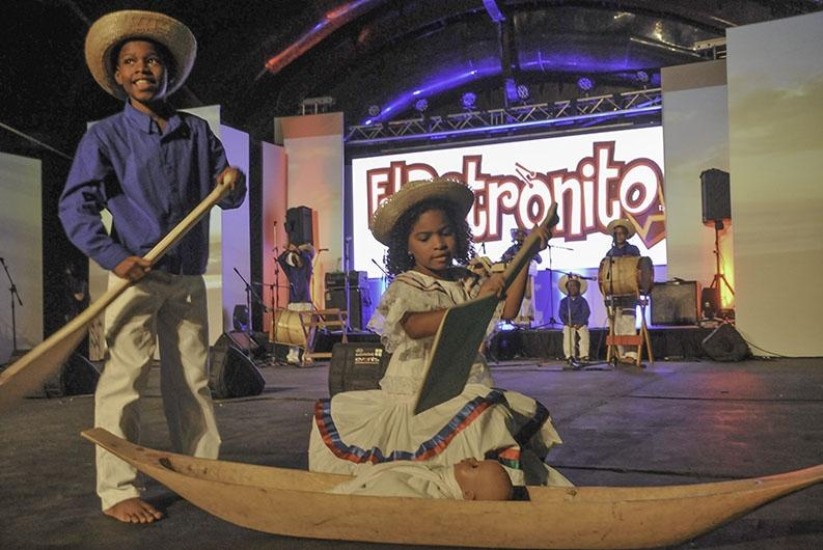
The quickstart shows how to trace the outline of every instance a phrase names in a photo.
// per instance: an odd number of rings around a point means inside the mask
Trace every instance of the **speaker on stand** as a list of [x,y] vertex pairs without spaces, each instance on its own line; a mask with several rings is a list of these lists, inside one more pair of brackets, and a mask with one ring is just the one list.
[[313,233],[313,213],[311,208],[304,206],[289,208],[286,213],[286,222],[285,227],[288,234],[290,244],[299,245],[308,243],[314,244]]
[[[714,251],[716,262],[716,270],[709,288],[717,291],[717,306],[713,308],[716,316],[721,308],[721,285],[725,285],[729,292],[734,296],[735,291],[721,270],[722,263],[719,245],[719,232],[725,228],[724,220],[731,220],[730,186],[729,173],[715,168],[704,171],[700,174],[703,217],[703,223],[713,223],[715,233],[714,246]],[[728,317],[728,312],[724,312],[724,317]]]

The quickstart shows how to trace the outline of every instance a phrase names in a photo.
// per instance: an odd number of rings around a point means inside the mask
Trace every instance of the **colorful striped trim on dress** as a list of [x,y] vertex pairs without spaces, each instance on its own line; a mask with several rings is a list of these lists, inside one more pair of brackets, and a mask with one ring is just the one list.
[[355,445],[349,445],[342,441],[336,426],[331,416],[330,399],[319,400],[315,407],[315,420],[320,434],[324,442],[334,455],[341,459],[356,463],[379,463],[399,460],[422,461],[428,460],[444,451],[452,440],[484,412],[491,407],[506,400],[501,390],[492,390],[485,396],[479,396],[466,403],[461,409],[437,434],[425,441],[414,451],[396,450],[385,456],[380,448],[364,449]]

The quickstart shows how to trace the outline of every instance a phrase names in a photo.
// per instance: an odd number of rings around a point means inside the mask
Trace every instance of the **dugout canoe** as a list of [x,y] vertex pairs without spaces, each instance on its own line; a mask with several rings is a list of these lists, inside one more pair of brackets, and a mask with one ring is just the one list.
[[86,438],[113,453],[200,508],[232,524],[272,534],[307,538],[382,543],[442,546],[552,549],[595,549],[650,548],[683,543],[746,514],[767,503],[823,481],[823,465],[772,476],[701,484],[653,487],[528,487],[530,500],[501,502],[438,500],[329,494],[327,490],[349,477],[191,457],[134,445],[98,427],[81,433]]

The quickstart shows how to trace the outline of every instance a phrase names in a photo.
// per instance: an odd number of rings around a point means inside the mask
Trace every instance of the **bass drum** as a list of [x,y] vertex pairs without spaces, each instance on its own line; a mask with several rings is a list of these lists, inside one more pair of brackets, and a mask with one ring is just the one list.
[[306,338],[300,316],[300,312],[286,309],[280,309],[275,311],[270,329],[269,340],[271,343],[302,347],[306,347]]
[[599,267],[598,281],[601,292],[604,296],[636,295],[641,294],[646,295],[651,292],[654,282],[653,264],[649,257],[627,256],[612,258],[607,257],[602,260]]

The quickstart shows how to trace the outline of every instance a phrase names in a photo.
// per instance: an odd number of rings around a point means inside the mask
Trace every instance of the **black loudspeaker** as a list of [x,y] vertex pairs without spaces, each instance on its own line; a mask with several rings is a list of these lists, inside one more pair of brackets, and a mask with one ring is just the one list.
[[721,325],[705,338],[702,342],[702,347],[705,353],[714,361],[724,362],[741,361],[750,355],[750,351],[748,345],[742,337],[731,324],[726,323]]
[[214,397],[220,399],[260,395],[265,387],[265,381],[260,372],[251,359],[245,355],[228,334],[223,333],[211,349],[211,368],[209,386]]
[[378,389],[380,380],[384,375],[390,356],[380,343],[336,343],[332,348],[332,354],[329,367],[329,393],[330,397],[340,392],[361,390]]
[[[231,340],[233,345],[244,352],[250,352],[252,357],[258,358],[266,354],[265,345],[262,345],[260,340],[258,340],[256,335],[252,333],[251,335],[244,331],[232,331],[225,333]],[[268,338],[266,335],[266,341]]]
[[46,397],[57,397],[94,394],[101,372],[87,359],[78,353],[73,353],[62,366],[59,372],[52,376],[44,383],[43,390]]
[[651,325],[679,325],[694,326],[698,324],[698,298],[697,283],[693,281],[655,283],[651,291]]
[[703,222],[718,221],[731,218],[730,188],[729,177],[728,173],[718,169],[710,169],[701,173],[702,208]]
[[307,243],[314,244],[313,234],[312,209],[304,206],[288,208],[286,215],[286,230],[291,244],[298,245]]
[[233,306],[232,325],[234,330],[244,332],[248,329],[249,321],[249,312],[248,308],[245,304]]
[[328,288],[325,294],[325,298],[326,308],[335,308],[348,311],[349,327],[355,330],[363,330],[368,320],[364,318],[364,306],[367,299],[367,289],[351,286],[349,288],[349,301],[347,305],[345,287],[341,288]]
[[720,290],[718,287],[711,287],[702,289],[701,296],[701,309],[703,317],[707,319],[712,319],[718,316],[721,309]]

